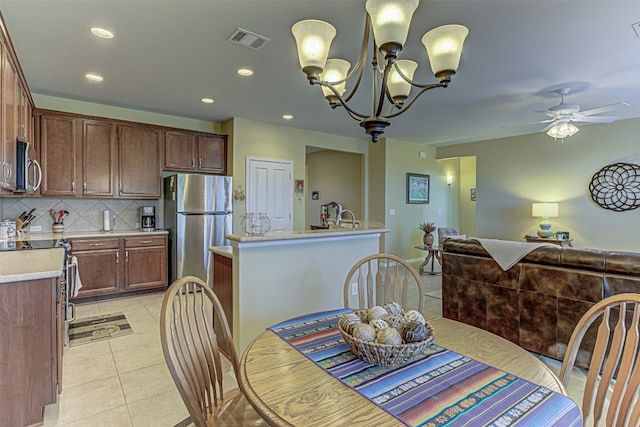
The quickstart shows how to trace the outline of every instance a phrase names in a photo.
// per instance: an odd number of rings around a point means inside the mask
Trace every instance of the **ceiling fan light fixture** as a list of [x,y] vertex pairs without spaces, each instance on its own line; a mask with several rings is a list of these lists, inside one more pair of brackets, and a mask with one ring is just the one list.
[[577,133],[580,129],[576,126],[571,123],[560,123],[553,126],[547,131],[547,135],[555,139],[563,139],[567,137],[572,136]]

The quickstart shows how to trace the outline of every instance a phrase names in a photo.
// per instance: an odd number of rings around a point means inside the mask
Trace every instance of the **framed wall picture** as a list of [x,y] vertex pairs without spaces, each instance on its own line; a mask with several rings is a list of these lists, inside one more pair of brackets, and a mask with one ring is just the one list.
[[406,176],[406,204],[429,204],[429,193],[430,175],[407,173]]
[[476,192],[476,188],[472,188],[470,191],[470,200],[472,201],[476,201],[477,194]]

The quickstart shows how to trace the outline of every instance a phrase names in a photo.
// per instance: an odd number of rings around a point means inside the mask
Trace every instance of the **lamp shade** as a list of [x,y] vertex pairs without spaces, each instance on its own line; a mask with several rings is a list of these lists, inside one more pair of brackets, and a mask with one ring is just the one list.
[[388,43],[399,44],[400,49],[404,46],[413,15],[419,4],[419,0],[397,0],[393,1],[385,0],[367,0],[366,5],[366,9],[371,19],[376,45],[380,47]]
[[[338,82],[345,79],[350,67],[350,63],[348,61],[341,59],[328,59],[323,72],[321,75],[321,79],[330,83]],[[341,83],[333,86],[341,96],[345,92],[346,82]],[[335,96],[332,90],[322,85],[322,92],[325,97]]]
[[426,48],[433,73],[437,76],[443,72],[455,73],[459,65],[462,50],[464,42],[469,32],[467,28],[461,25],[452,24],[435,28],[426,33],[422,38],[422,42]]
[[535,217],[549,218],[558,217],[558,203],[532,203],[532,216]]
[[318,75],[324,69],[331,43],[336,34],[336,29],[329,23],[319,20],[302,20],[293,25],[292,32],[296,40],[298,54],[300,65],[303,69],[311,67],[319,69]]
[[[389,93],[392,98],[399,96],[408,97],[411,89],[411,84],[404,80],[402,76],[397,71],[394,66],[390,71],[388,78],[388,87]],[[414,73],[418,66],[417,62],[410,60],[398,60],[395,62],[404,75],[411,80],[413,80]]]

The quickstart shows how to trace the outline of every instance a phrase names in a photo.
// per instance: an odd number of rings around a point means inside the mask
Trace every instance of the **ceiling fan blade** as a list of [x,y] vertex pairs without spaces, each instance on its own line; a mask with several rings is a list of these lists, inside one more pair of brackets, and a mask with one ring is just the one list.
[[550,123],[556,121],[555,119],[547,119],[549,120],[545,120],[532,122],[526,123],[529,124],[535,124],[546,123]]
[[545,132],[549,130],[551,128],[556,125],[556,122],[554,121],[553,120],[550,124],[540,131],[541,132]]
[[574,122],[595,123],[610,123],[619,119],[619,117],[609,116],[588,116],[584,117],[577,117],[571,120]]
[[548,110],[537,110],[534,112],[539,113],[540,113],[552,118],[556,116],[556,113],[553,112]]
[[623,102],[618,103],[612,104],[594,108],[588,110],[580,111],[577,115],[581,116],[585,116],[597,114],[609,111],[623,107],[631,106],[627,103]]

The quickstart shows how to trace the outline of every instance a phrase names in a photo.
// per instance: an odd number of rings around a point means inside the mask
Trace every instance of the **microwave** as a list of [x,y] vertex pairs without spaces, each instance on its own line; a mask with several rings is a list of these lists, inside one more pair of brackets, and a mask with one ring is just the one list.
[[17,143],[16,170],[16,192],[25,192],[32,195],[40,186],[42,178],[42,171],[40,165],[36,159],[30,159],[30,143],[25,141],[18,140]]

